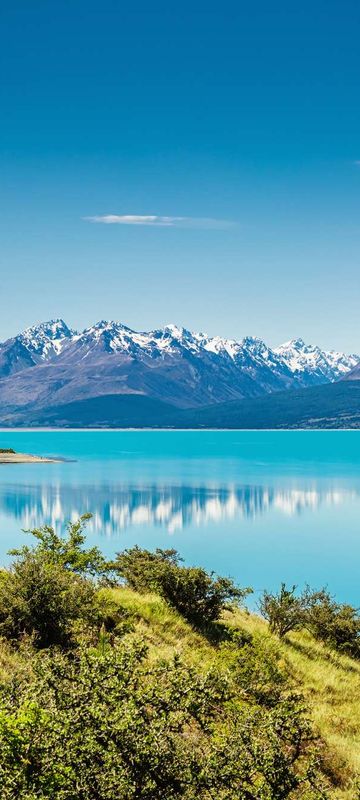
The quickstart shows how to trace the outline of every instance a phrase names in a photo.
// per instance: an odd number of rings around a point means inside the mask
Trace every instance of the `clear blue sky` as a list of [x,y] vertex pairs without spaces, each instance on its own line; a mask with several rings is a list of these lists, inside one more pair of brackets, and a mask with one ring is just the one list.
[[[260,335],[272,345],[297,335],[326,347],[360,351],[360,214],[360,10],[358,0],[224,2],[138,2],[131,4],[113,0],[14,0],[4,4],[1,13],[0,237],[1,293],[0,340],[39,320],[61,316],[71,325],[82,327],[103,318],[115,318],[135,328],[148,329],[171,321],[222,336]],[[124,224],[96,222],[83,218],[108,216],[171,217],[170,224]]]

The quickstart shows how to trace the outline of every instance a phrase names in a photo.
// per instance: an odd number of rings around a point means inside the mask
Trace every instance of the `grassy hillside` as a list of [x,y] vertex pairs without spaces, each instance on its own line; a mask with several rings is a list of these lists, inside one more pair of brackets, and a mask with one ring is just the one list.
[[[354,660],[335,652],[317,641],[306,632],[295,632],[287,635],[286,639],[277,645],[283,657],[285,667],[301,689],[308,705],[315,726],[326,745],[323,755],[323,766],[328,772],[334,785],[330,796],[335,798],[353,800],[357,795],[353,787],[353,781],[360,772],[360,663]],[[273,638],[269,633],[267,624],[259,617],[242,613],[238,615],[235,625],[239,624],[251,633]]]
[[[68,526],[66,538],[47,527],[33,531],[37,544],[14,551],[12,567],[0,569],[0,779],[2,800],[139,800],[287,800],[360,800],[360,618],[352,607],[335,605],[325,592],[310,595],[295,596],[293,590],[270,596],[273,612],[269,623],[242,608],[249,589],[240,589],[229,579],[182,564],[175,550],[146,551],[136,547],[117,554],[115,562],[107,563],[97,548],[84,549],[86,516]],[[299,627],[309,623],[322,622],[316,639]],[[275,621],[292,622],[292,633],[283,636]],[[340,647],[353,646],[354,660],[340,653],[334,642]],[[320,643],[325,632],[331,633],[332,648]]]
[[[266,623],[259,617],[243,610],[234,613],[224,612],[223,621],[233,630],[246,631],[266,648],[276,653],[280,668],[303,694],[318,739],[317,749],[321,756],[321,767],[330,797],[334,800],[354,800],[359,797],[356,785],[356,775],[360,773],[360,663],[338,654],[314,640],[309,634],[302,632],[289,634],[280,644],[276,637],[270,634]],[[192,667],[203,671],[222,664],[222,649],[197,632],[175,611],[170,608],[162,598],[154,594],[142,595],[127,588],[101,589],[102,600],[114,609],[125,611],[132,623],[132,630],[128,637],[135,640],[139,638],[148,645],[148,662],[154,664],[179,656]],[[26,680],[31,680],[31,665],[26,651],[15,652],[6,642],[2,642],[0,649],[0,680],[8,681],[15,675],[25,675]]]
[[[303,693],[316,730],[323,742],[322,752],[322,767],[332,784],[330,796],[337,800],[355,800],[354,780],[360,772],[360,663],[337,653],[315,640],[306,632],[290,633],[282,643],[269,632],[267,623],[258,616],[243,610],[233,613],[225,612],[223,618],[231,629],[244,630],[277,651],[281,667]],[[179,652],[191,664],[211,665],[219,656],[219,648],[198,633],[175,611],[169,608],[162,598],[156,595],[141,595],[128,588],[106,591],[107,596],[116,604],[127,611],[135,622],[134,635],[140,634],[150,646],[149,659],[168,658]]]

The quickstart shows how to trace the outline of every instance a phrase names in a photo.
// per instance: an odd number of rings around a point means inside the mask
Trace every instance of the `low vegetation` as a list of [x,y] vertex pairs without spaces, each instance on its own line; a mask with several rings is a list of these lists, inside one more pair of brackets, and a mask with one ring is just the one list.
[[265,593],[261,601],[264,617],[252,616],[242,606],[249,589],[240,589],[229,579],[210,574],[203,569],[184,566],[175,550],[148,552],[137,547],[120,554],[108,565],[97,548],[86,549],[84,516],[61,537],[47,527],[32,532],[34,543],[13,552],[13,564],[0,572],[0,796],[6,800],[150,800],[240,800],[315,800],[360,798],[357,755],[360,741],[360,663],[355,645],[358,618],[356,610],[336,604],[326,591],[299,594],[283,586],[278,594]]
[[357,609],[350,605],[337,603],[327,590],[311,591],[308,586],[301,594],[296,594],[296,586],[289,589],[282,583],[279,593],[264,592],[259,604],[260,613],[268,621],[270,630],[275,633],[281,638],[292,630],[307,629],[317,639],[324,642],[334,649],[358,659],[360,655],[360,616]]
[[197,567],[186,567],[182,565],[179,555],[174,549],[164,550],[158,549],[154,552],[135,547],[118,554],[116,560],[111,566],[115,573],[125,580],[126,584],[138,592],[155,592],[159,594],[186,619],[196,627],[203,629],[217,621],[222,611],[230,603],[235,601],[239,604],[251,590],[237,588],[231,579],[208,574],[204,569]]

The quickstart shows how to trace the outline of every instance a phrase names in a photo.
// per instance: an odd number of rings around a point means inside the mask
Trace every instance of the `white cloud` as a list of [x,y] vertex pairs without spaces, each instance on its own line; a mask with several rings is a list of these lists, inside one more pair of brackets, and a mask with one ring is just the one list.
[[225,229],[230,227],[234,224],[228,221],[210,218],[198,218],[175,216],[141,215],[120,215],[111,214],[107,215],[89,216],[82,218],[86,221],[93,223],[146,226],[155,227],[199,228],[210,229]]

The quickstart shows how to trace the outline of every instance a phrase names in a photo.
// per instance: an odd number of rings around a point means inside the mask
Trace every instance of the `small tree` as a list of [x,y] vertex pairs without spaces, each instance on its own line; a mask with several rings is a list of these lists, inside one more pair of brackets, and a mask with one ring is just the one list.
[[152,591],[157,591],[158,582],[165,571],[174,567],[179,567],[182,560],[175,549],[166,549],[164,550],[157,548],[154,552],[141,548],[137,545],[132,548],[116,554],[116,561],[110,565],[114,570],[118,574],[124,579],[129,587],[141,593]]
[[8,554],[23,558],[34,552],[44,556],[49,562],[81,575],[99,576],[107,571],[106,561],[97,547],[87,549],[83,547],[86,537],[84,532],[87,522],[92,518],[92,514],[86,513],[75,522],[69,522],[66,527],[66,537],[59,536],[52,527],[45,525],[41,527],[27,531],[37,540],[37,544],[32,547],[24,546],[19,549],[10,550]]
[[270,630],[275,633],[281,638],[291,631],[303,626],[306,618],[306,613],[308,605],[308,595],[296,595],[296,587],[294,584],[291,589],[287,589],[283,582],[278,593],[272,593],[265,590],[259,602],[259,610],[263,617],[268,621]]

